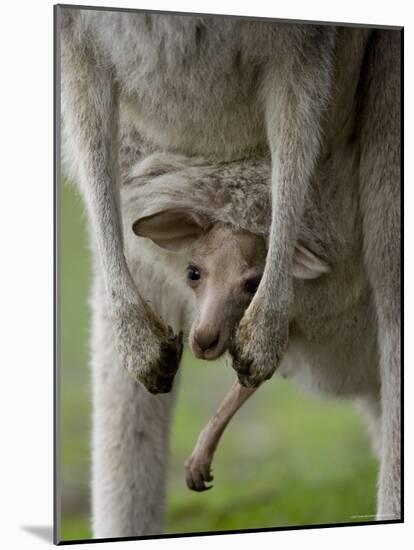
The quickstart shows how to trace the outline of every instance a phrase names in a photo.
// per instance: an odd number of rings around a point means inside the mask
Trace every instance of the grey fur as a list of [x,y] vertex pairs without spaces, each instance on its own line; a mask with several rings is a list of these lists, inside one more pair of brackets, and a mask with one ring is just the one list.
[[[170,303],[148,308],[139,268],[125,262],[118,210],[120,181],[138,158],[154,151],[204,158],[204,166],[215,166],[210,182],[216,182],[224,205],[231,179],[226,170],[236,161],[253,163],[267,155],[271,158],[271,220],[267,262],[260,287],[237,329],[232,348],[234,366],[243,384],[255,386],[271,376],[278,366],[281,373],[291,372],[317,389],[379,403],[381,414],[381,465],[378,494],[378,518],[400,517],[400,356],[399,157],[400,35],[398,31],[281,24],[218,17],[155,15],[62,9],[62,102],[67,163],[71,174],[78,180],[88,208],[100,287],[105,287],[107,310],[96,297],[95,332],[106,336],[103,348],[112,352],[94,358],[97,373],[112,367],[119,377],[119,391],[127,383],[115,367],[117,360],[107,331],[113,330],[123,366],[152,392],[169,391],[180,359],[180,338],[169,338],[167,322],[178,332],[182,324],[171,316]],[[148,443],[129,438],[122,456],[122,469],[137,456],[157,456],[161,467],[154,469],[153,486],[143,489],[148,481],[141,467],[123,481],[130,488],[120,495],[110,478],[95,505],[95,534],[104,537],[161,531],[163,452],[168,411],[161,406],[168,395],[138,400],[136,406],[159,410],[149,428],[142,419]],[[315,280],[292,282],[294,247],[301,242],[330,266],[330,273]],[[251,228],[260,222],[260,212],[244,208],[238,219],[228,218],[226,222]],[[96,373],[96,411],[110,398],[102,390],[105,378]],[[95,441],[95,454],[111,468],[113,458]],[[118,427],[102,427],[106,439],[119,441]],[[162,282],[155,273],[150,285],[168,284],[168,270],[163,270]],[[256,181],[254,169],[243,179],[243,191]],[[118,507],[112,523],[105,523],[103,511]],[[138,415],[123,401],[124,418]],[[130,390],[138,394],[144,390],[130,379]],[[154,451],[152,433],[158,433],[159,451]],[[102,312],[112,320],[103,329]],[[185,317],[183,306],[175,310]],[[144,501],[156,503],[146,509]],[[246,196],[237,193],[242,204]],[[191,187],[192,174],[185,182]],[[175,358],[167,364],[164,357]]]

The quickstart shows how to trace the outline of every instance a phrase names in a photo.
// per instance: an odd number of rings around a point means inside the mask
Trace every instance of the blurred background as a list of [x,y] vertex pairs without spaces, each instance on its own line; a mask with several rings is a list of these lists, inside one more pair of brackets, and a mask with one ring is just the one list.
[[[371,520],[375,510],[376,476],[377,464],[372,454],[369,440],[361,421],[348,402],[305,395],[291,383],[276,377],[269,381],[248,401],[231,422],[219,446],[213,465],[215,479],[213,490],[201,493],[191,492],[186,488],[183,463],[191,453],[199,432],[213,413],[235,377],[228,361],[223,360],[212,363],[194,359],[186,348],[182,369],[181,387],[177,401],[172,434],[172,455],[169,471],[167,521],[167,533],[176,533],[351,522]],[[88,294],[90,283],[90,261],[85,228],[85,216],[76,190],[63,181],[61,199],[61,488],[62,499],[61,540],[90,539],[89,482],[90,469],[91,395],[88,356],[89,323]]]

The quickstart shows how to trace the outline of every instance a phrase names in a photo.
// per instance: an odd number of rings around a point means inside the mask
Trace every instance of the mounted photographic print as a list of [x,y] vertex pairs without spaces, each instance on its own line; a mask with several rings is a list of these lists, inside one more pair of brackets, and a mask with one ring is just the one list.
[[55,542],[149,538],[402,521],[401,416],[401,136],[402,28],[195,14],[184,14],[61,5],[55,7],[56,237]]

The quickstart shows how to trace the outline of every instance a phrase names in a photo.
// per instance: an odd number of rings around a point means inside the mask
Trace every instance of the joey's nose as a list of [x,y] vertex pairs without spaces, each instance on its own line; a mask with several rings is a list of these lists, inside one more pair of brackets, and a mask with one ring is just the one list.
[[220,335],[218,331],[214,330],[198,330],[194,335],[194,339],[197,346],[200,350],[203,357],[207,359],[213,358],[217,357],[215,351],[216,351],[219,343]]

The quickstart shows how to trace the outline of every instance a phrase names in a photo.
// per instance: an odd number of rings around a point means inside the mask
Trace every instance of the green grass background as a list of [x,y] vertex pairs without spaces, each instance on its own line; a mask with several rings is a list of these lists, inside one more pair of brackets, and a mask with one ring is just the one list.
[[[214,411],[235,376],[226,360],[213,363],[194,360],[187,349],[183,360],[181,386],[176,407],[172,436],[172,457],[169,469],[167,520],[167,533],[176,533],[350,522],[364,520],[375,512],[375,484],[377,464],[372,454],[368,438],[361,421],[350,403],[305,395],[291,383],[275,377],[264,385],[235,417],[224,435],[213,464],[215,478],[213,489],[204,493],[193,493],[186,488],[183,463],[191,452],[199,432]],[[90,437],[91,396],[88,360],[90,260],[85,229],[85,217],[76,190],[63,183],[61,206],[61,486],[62,501],[61,540],[90,539],[89,509]]]

